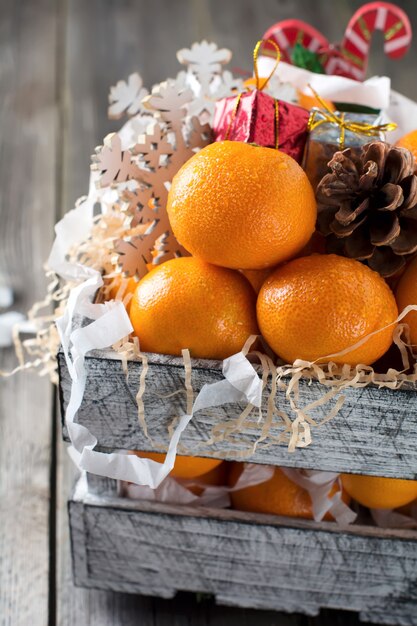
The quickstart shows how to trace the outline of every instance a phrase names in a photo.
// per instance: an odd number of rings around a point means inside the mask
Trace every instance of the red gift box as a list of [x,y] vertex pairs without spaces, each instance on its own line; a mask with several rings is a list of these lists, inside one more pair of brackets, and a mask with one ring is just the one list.
[[215,141],[229,140],[253,143],[266,147],[277,148],[294,158],[297,162],[301,163],[308,132],[309,112],[301,107],[274,98],[258,89],[249,92],[219,100],[216,104],[213,126]]

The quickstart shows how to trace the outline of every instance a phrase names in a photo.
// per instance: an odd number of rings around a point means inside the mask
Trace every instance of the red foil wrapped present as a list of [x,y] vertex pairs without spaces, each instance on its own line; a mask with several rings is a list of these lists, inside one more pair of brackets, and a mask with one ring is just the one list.
[[213,126],[215,141],[229,140],[253,143],[266,147],[277,148],[294,158],[297,162],[301,164],[308,132],[309,112],[301,107],[274,98],[258,89],[249,92],[219,100],[216,104]]

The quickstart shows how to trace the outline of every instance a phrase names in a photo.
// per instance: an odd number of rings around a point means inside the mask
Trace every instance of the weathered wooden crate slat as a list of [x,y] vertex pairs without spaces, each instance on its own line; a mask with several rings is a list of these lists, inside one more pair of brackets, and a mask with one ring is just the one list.
[[88,492],[85,478],[81,478],[69,506],[75,582],[81,586],[172,598],[178,590],[214,594],[218,603],[237,606],[300,612],[314,616],[323,607],[359,611],[361,619],[377,623],[417,626],[417,533],[413,531],[388,531],[369,526],[349,526],[344,528],[332,523],[320,523],[226,510],[206,509],[136,501],[115,497],[97,497]]
[[[244,459],[252,462],[295,467],[413,479],[417,478],[417,397],[416,388],[394,390],[371,387],[344,390],[345,402],[337,417],[321,427],[313,429],[313,444],[290,455],[285,445],[258,446],[255,452]],[[184,389],[184,369],[182,359],[160,355],[150,355],[144,399],[146,419],[153,444],[145,435],[138,421],[136,397],[142,365],[140,361],[130,361],[128,380],[123,372],[121,363],[112,351],[96,351],[85,360],[88,375],[84,398],[76,419],[97,437],[99,449],[127,449],[150,450],[167,445],[169,440],[168,428],[174,417],[186,411],[186,397],[184,393],[163,397],[177,390]],[[183,454],[243,460],[238,451],[249,449],[259,435],[259,430],[245,431],[243,442],[219,442],[210,447],[204,446],[215,424],[238,416],[245,406],[235,403],[196,413],[181,439]],[[222,379],[221,362],[193,359],[192,364],[192,382],[194,391],[198,392],[205,383],[211,383]],[[69,400],[71,382],[63,354],[58,355],[60,373],[60,394],[63,414]],[[304,406],[323,395],[323,387],[316,383],[300,382]],[[277,398],[277,406],[290,413],[288,404],[282,392]],[[330,409],[328,405],[317,410],[318,420]],[[272,435],[280,434],[279,426],[273,426]]]

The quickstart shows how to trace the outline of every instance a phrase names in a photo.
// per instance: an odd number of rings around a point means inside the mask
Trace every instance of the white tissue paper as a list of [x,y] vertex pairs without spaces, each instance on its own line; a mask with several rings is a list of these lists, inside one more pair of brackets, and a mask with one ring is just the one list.
[[[362,82],[345,77],[314,73],[302,68],[280,61],[274,73],[281,81],[289,83],[302,92],[311,95],[310,85],[322,98],[333,101],[356,104],[378,109],[387,109],[390,104],[390,90],[391,82],[389,77],[372,77]],[[275,65],[275,60],[261,55],[258,62],[258,69],[261,77],[267,77]]]
[[342,494],[341,490],[330,496],[331,491],[336,481],[339,481],[339,474],[330,472],[311,470],[302,470],[286,468],[280,468],[288,478],[307,491],[310,495],[313,507],[313,516],[315,521],[322,521],[328,511],[338,523],[342,525],[348,525],[355,521],[357,516],[342,499]]
[[[123,482],[120,486],[121,495],[127,498],[176,504],[181,504],[219,508],[228,508],[231,504],[230,494],[234,491],[253,486],[258,485],[271,479],[275,471],[275,467],[267,465],[244,463],[244,468],[235,485],[231,487],[224,485],[206,485],[198,480],[185,480],[175,479],[169,476],[155,489]],[[307,491],[311,497],[313,508],[313,516],[315,521],[322,521],[327,513],[330,513],[338,524],[345,525],[352,524],[358,517],[342,499],[340,490],[331,496],[330,494],[335,484],[339,479],[339,474],[321,471],[290,469],[281,467],[281,471],[292,481]],[[189,486],[199,486],[202,490],[201,495],[196,495],[189,490]]]
[[[162,502],[174,504],[181,504],[219,508],[228,508],[231,504],[230,493],[237,490],[257,485],[269,480],[274,472],[274,467],[265,465],[245,463],[244,468],[235,485],[231,487],[224,485],[209,485],[199,482],[198,478],[191,480],[180,480],[169,476],[155,489],[128,483],[121,483],[121,494],[126,497],[132,499]],[[188,489],[192,486],[198,486],[203,492],[197,496]]]
[[389,510],[381,509],[369,509],[374,522],[378,527],[385,528],[398,529],[402,528],[407,529],[417,529],[417,503],[415,501],[409,505],[409,514],[390,509]]

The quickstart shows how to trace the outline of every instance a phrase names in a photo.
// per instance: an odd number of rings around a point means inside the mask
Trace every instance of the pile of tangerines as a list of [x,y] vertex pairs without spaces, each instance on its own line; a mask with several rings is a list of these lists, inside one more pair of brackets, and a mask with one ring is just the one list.
[[[406,305],[417,303],[417,261],[411,264],[401,279],[396,297],[382,277],[359,261],[321,253],[314,238],[317,210],[314,192],[305,173],[295,160],[280,151],[239,142],[224,141],[211,144],[192,157],[175,176],[170,189],[167,209],[173,233],[181,244],[192,256],[173,259],[156,267],[137,283],[131,278],[128,287],[133,293],[129,308],[129,315],[143,351],[178,355],[187,347],[193,357],[223,359],[241,350],[248,336],[261,334],[271,349],[287,364],[299,360],[371,365],[386,353],[392,343],[395,319]],[[234,493],[233,500],[238,508],[311,517],[311,504],[308,494],[276,469],[273,478],[263,484]],[[417,482],[355,476],[341,478],[346,492],[363,504],[378,508],[390,508],[403,505],[417,497]],[[189,478],[211,473],[219,461],[184,457],[178,459],[174,472]],[[417,343],[417,313],[408,317],[412,343]],[[374,331],[379,331],[353,350],[348,349]]]

